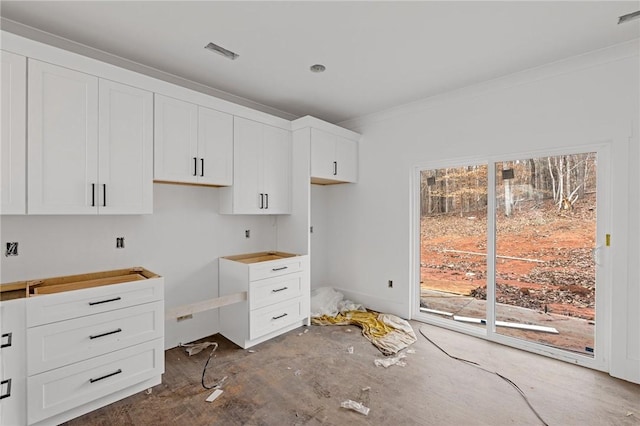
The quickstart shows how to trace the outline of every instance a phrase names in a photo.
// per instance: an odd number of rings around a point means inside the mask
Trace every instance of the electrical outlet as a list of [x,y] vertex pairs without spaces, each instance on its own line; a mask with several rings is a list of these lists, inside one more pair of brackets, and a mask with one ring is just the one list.
[[116,247],[117,249],[121,249],[124,248],[124,237],[117,237],[116,240]]
[[245,230],[245,238],[250,238],[250,230]]
[[388,286],[389,288],[393,288],[393,282],[392,280],[388,280]]
[[6,245],[5,257],[14,256],[18,256],[18,242],[7,242]]
[[192,319],[193,317],[193,315],[192,314],[189,314],[185,315],[177,317],[177,321],[180,322],[186,320]]

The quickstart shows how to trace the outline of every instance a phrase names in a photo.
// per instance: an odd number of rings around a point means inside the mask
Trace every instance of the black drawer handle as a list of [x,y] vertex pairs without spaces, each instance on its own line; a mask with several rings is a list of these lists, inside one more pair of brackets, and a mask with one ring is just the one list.
[[103,337],[121,332],[123,331],[121,330],[123,329],[119,328],[118,329],[111,331],[95,335],[90,335],[89,337],[90,339],[94,339],[98,338]]
[[122,373],[122,371],[123,370],[119,369],[116,371],[108,374],[94,379],[94,378],[89,379],[90,383],[94,383],[99,381],[116,375]]
[[7,385],[7,389],[6,392],[1,395],[0,394],[0,399],[2,399],[7,398],[11,396],[11,387],[12,379],[5,379],[7,380],[2,380],[0,383],[0,387],[2,387],[6,384]]
[[93,302],[89,302],[90,307],[91,306],[106,303],[117,301],[121,300],[121,297],[117,297],[115,298],[109,299]]
[[284,314],[274,317],[272,317],[272,320],[276,320],[284,317],[287,316],[287,313],[284,313]]
[[2,341],[4,342],[5,337],[7,339],[6,343],[2,343],[0,346],[0,348],[3,348],[12,346],[12,332],[8,333],[6,333],[2,334]]
[[283,270],[288,269],[288,266],[285,266],[277,268],[272,268],[272,271],[279,271]]
[[273,289],[272,292],[275,293],[286,290],[289,288],[287,287],[282,287],[284,288],[277,289]]

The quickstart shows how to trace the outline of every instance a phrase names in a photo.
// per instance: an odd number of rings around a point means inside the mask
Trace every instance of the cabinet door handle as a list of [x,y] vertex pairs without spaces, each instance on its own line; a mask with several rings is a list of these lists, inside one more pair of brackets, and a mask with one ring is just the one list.
[[258,208],[263,209],[264,207],[264,194],[262,193],[260,193],[260,207]]
[[105,208],[107,204],[106,191],[106,184],[103,184],[103,205]]
[[116,371],[97,378],[90,378],[89,382],[92,383],[98,382],[99,381],[116,375],[122,373],[122,371],[123,370],[119,369]]
[[103,333],[95,335],[90,335],[89,337],[90,339],[94,339],[103,337],[121,332],[123,331],[121,330],[123,329],[119,328],[118,329]]
[[88,302],[90,306],[102,304],[112,302],[121,300],[121,297],[114,297],[116,298],[107,299],[99,301],[92,302]]
[[288,266],[282,266],[284,267],[272,268],[272,271],[278,271],[288,269]]
[[287,287],[282,287],[284,288],[277,289],[273,289],[272,292],[275,293],[286,290],[289,288]]
[[268,209],[269,207],[269,194],[267,193],[266,195],[265,193],[266,203],[265,209]]
[[95,183],[92,183],[92,190],[91,188],[92,194],[92,201],[91,206],[94,207],[95,207]]
[[272,320],[276,320],[284,317],[287,316],[287,313],[285,313],[283,314],[278,316],[272,317]]
[[12,379],[10,378],[11,379],[2,380],[0,383],[0,387],[4,387],[5,383],[7,385],[6,390],[7,388],[6,392],[1,395],[0,394],[0,399],[2,399],[7,398],[11,396],[11,387]]
[[204,177],[204,158],[199,159],[201,160],[201,171],[200,176],[203,177]]
[[8,332],[10,333],[6,333],[2,334],[2,341],[4,342],[5,337],[7,339],[6,343],[2,343],[0,346],[0,348],[3,348],[12,346],[12,332]]
[[194,167],[193,176],[197,176],[197,157],[193,157],[194,163]]
[[337,174],[338,168],[337,161],[333,161],[334,169],[333,175],[336,176]]

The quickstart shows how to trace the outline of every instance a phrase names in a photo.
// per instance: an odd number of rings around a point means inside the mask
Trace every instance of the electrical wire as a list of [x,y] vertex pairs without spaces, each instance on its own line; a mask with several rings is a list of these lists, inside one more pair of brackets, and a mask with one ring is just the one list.
[[208,387],[205,383],[205,376],[209,363],[212,358],[214,353],[217,349],[219,345],[215,342],[213,342],[213,348],[209,355],[207,360],[204,366],[202,374],[201,383],[204,388],[208,390],[216,388],[219,388],[222,384],[227,378],[227,376],[223,377],[222,379],[215,383],[209,386]]
[[549,426],[548,424],[541,416],[532,405],[528,399],[526,395],[518,385],[508,378],[495,371],[492,371],[483,367],[478,363],[454,356],[451,355],[427,336],[421,328],[419,331],[427,341],[428,341],[447,356],[453,359],[464,363],[469,364],[491,374],[494,374],[512,386],[521,396],[532,411],[541,422],[545,426]]

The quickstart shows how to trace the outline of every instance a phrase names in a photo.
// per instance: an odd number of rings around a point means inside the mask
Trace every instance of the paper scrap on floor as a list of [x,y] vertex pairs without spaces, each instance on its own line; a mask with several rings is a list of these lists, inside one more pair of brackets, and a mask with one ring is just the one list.
[[318,325],[356,325],[362,328],[362,334],[385,355],[393,355],[415,342],[417,338],[411,326],[407,321],[392,314],[384,314],[366,310],[363,306],[344,299],[343,294],[329,287],[321,287],[312,291],[311,298],[311,309],[312,323]]

